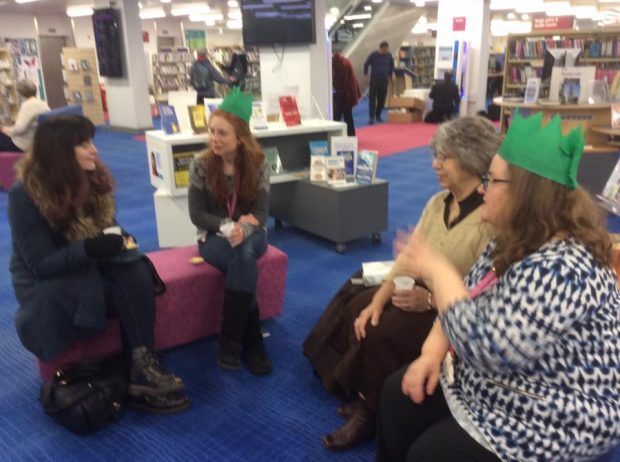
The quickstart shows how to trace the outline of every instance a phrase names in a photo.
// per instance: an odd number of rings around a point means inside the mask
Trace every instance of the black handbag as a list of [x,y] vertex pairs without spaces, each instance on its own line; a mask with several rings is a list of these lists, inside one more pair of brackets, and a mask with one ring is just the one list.
[[94,432],[115,421],[120,417],[123,409],[128,386],[127,374],[122,368],[108,363],[81,363],[66,369],[59,369],[51,381],[41,386],[40,399],[45,413],[58,423],[75,433],[81,435]]

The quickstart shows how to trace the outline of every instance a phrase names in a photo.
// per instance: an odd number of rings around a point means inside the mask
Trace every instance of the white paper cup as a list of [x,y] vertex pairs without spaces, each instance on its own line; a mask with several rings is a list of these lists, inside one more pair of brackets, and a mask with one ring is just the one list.
[[122,231],[120,226],[112,226],[104,229],[102,230],[103,234],[113,234],[122,235]]
[[222,234],[226,237],[230,237],[235,225],[235,223],[231,221],[228,221],[228,222],[221,224],[219,229]]
[[412,290],[415,285],[415,281],[412,277],[406,276],[396,276],[393,281],[396,289],[399,290]]

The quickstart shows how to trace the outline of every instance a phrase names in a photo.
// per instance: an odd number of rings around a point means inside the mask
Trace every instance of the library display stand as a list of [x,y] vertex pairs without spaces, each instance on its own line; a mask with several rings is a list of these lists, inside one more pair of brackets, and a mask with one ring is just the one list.
[[18,110],[19,104],[16,88],[12,62],[10,52],[8,48],[0,48],[0,124],[11,125],[15,118]]
[[172,91],[187,90],[191,89],[189,73],[192,65],[192,57],[188,48],[179,48],[175,50],[169,49],[161,49],[160,52],[152,56],[152,64],[154,87],[154,96],[157,101],[166,101],[168,92]]
[[91,120],[95,125],[103,125],[105,121],[99,79],[97,69],[95,50],[91,48],[68,48],[64,47],[61,54],[62,71],[65,87],[65,97],[69,105],[81,105],[83,110],[83,114]]
[[[270,214],[275,220],[278,227],[286,223],[335,242],[337,251],[345,252],[347,241],[370,235],[374,241],[380,241],[380,233],[387,228],[387,182],[379,180],[369,185],[352,185],[345,188],[338,188],[307,180],[310,161],[309,141],[330,140],[332,136],[346,136],[346,123],[308,118],[300,125],[287,127],[282,123],[269,123],[269,129],[252,131],[263,147],[277,147],[282,164],[284,173],[271,176]],[[181,133],[169,136],[160,130],[146,131],[146,143],[151,183],[157,189],[154,195],[157,229],[160,247],[167,247],[188,245],[196,242],[196,230],[189,217],[187,200],[188,167],[195,154],[203,150],[208,142],[208,134]]]

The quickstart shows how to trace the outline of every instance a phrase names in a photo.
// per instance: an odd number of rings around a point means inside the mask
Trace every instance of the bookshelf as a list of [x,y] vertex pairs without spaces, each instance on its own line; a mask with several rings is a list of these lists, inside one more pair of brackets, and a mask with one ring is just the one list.
[[63,47],[61,55],[62,71],[64,83],[65,98],[69,104],[76,104],[82,106],[83,114],[91,120],[96,125],[103,125],[105,122],[99,79],[96,64],[96,57],[94,48],[75,48]]
[[19,102],[16,89],[12,63],[10,53],[7,48],[0,48],[0,124],[10,125],[14,120],[18,110]]
[[169,49],[161,49],[160,52],[152,56],[152,63],[154,87],[154,96],[157,101],[162,101],[167,99],[167,93],[171,91],[186,90],[191,88],[189,74],[192,63],[192,57],[188,48],[179,48],[175,50]]
[[412,67],[412,71],[414,72],[415,76],[413,83],[413,88],[430,88],[434,81],[435,51],[435,46],[419,46],[413,48]]

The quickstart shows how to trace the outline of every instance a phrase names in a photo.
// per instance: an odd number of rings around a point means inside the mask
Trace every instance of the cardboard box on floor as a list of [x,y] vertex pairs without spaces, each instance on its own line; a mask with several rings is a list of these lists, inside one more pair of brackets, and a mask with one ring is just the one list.
[[425,109],[425,101],[421,99],[413,97],[395,96],[389,96],[387,104],[387,108],[401,108],[416,109],[423,112]]
[[392,123],[406,123],[417,122],[422,120],[422,112],[418,110],[411,110],[406,112],[396,111],[388,111],[387,118],[387,122]]

